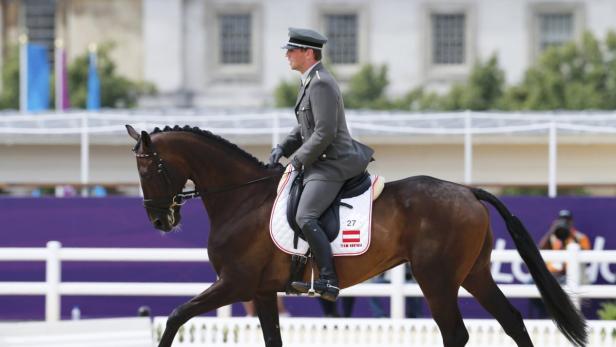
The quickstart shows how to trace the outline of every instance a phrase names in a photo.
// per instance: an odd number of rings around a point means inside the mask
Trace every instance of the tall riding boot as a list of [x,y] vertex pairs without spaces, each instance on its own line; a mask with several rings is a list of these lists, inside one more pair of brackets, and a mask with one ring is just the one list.
[[[339,293],[338,280],[335,270],[333,261],[333,257],[330,244],[325,233],[322,229],[317,221],[310,221],[303,226],[302,231],[310,247],[312,253],[314,257],[320,273],[319,279],[314,282],[314,288],[316,292],[320,294],[323,299],[331,301],[335,301]],[[300,292],[305,293],[309,291],[310,287],[310,283],[302,282],[293,282],[291,285]]]

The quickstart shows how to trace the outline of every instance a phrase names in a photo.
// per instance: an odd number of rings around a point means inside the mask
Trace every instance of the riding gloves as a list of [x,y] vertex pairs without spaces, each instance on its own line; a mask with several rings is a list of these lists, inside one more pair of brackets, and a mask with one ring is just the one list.
[[296,171],[299,170],[301,170],[302,166],[302,164],[298,158],[297,157],[293,157],[291,160],[291,164]]
[[272,149],[269,159],[269,165],[272,166],[273,166],[278,163],[283,155],[283,151],[281,147],[279,146],[277,146]]

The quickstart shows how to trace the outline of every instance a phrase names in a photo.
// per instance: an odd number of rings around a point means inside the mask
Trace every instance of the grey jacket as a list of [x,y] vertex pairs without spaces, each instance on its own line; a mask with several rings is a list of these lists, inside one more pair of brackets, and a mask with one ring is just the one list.
[[294,154],[294,160],[300,162],[304,168],[304,181],[315,180],[344,181],[363,172],[370,162],[374,152],[371,148],[352,139],[349,133],[345,117],[343,100],[337,83],[320,62],[312,70],[307,78],[304,86],[300,89],[295,106],[295,113],[298,123],[280,145],[286,158]]

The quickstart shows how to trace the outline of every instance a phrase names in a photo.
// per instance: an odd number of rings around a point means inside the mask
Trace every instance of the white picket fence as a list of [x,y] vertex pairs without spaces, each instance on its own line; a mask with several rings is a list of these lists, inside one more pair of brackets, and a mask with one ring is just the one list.
[[[46,295],[46,321],[56,321],[60,320],[60,304],[62,295],[137,296],[194,296],[208,287],[211,283],[91,282],[62,282],[61,277],[62,263],[68,261],[85,262],[89,261],[130,262],[158,261],[173,262],[207,262],[208,258],[206,249],[187,249],[117,248],[62,248],[58,241],[50,241],[45,248],[0,248],[0,261],[46,261],[46,282],[18,282],[0,281],[0,295]],[[616,251],[612,250],[581,251],[577,245],[572,245],[565,251],[541,251],[545,261],[566,262],[568,270],[565,289],[572,297],[577,305],[582,298],[616,298],[616,285],[584,285],[582,279],[582,265],[589,263],[616,263]],[[404,301],[405,296],[423,296],[418,285],[404,282],[404,267],[400,266],[392,270],[391,283],[383,284],[369,283],[357,285],[343,290],[341,296],[390,296],[391,318],[405,318]],[[507,297],[540,297],[537,288],[531,284],[504,284],[499,286]],[[522,261],[516,250],[493,250],[492,261],[497,262],[518,264]],[[218,309],[218,317],[227,317],[231,316],[230,307]],[[459,296],[468,297],[469,293],[461,288]]]
[[[291,318],[281,318],[280,323],[281,332],[284,345],[298,347],[330,346],[343,347],[407,347],[411,346],[432,347],[443,346],[438,326],[430,319],[381,319]],[[226,346],[263,347],[264,343],[258,319],[254,318],[232,318],[198,317],[192,319],[181,328],[174,342],[173,346],[198,347],[222,347]],[[506,335],[495,320],[464,319],[470,338],[467,347],[515,347],[513,340]],[[568,347],[572,346],[550,320],[525,320],[525,324],[536,347]],[[616,347],[616,321],[589,321],[589,347]],[[166,317],[155,317],[154,322],[154,337],[158,341],[164,329]]]

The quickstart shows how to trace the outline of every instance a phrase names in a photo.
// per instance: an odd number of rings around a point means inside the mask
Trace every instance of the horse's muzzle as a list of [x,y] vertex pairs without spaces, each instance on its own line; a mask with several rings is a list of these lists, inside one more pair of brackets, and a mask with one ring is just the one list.
[[170,223],[164,221],[159,218],[155,218],[151,220],[151,221],[154,227],[159,230],[166,232],[170,232],[173,227]]
[[179,224],[181,217],[180,213],[178,208],[173,208],[167,213],[148,213],[151,222],[154,227],[155,228],[164,232],[168,232],[170,231]]

